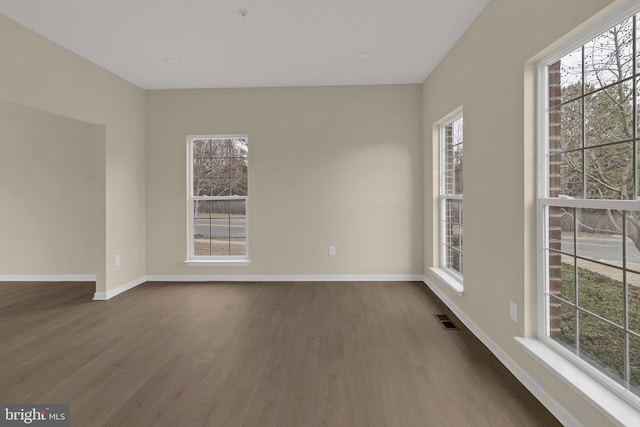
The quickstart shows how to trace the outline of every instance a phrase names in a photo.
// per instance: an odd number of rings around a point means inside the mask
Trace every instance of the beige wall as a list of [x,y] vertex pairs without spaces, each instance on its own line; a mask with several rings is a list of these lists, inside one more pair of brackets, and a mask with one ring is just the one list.
[[[610,426],[610,421],[567,386],[544,369],[523,351],[513,337],[535,334],[535,287],[536,283],[535,248],[535,138],[533,126],[534,99],[531,75],[525,77],[525,62],[609,4],[608,0],[545,0],[529,1],[493,0],[423,85],[425,178],[425,273],[430,281],[449,296],[455,304],[537,382],[585,425]],[[436,264],[437,212],[434,208],[437,195],[437,142],[432,136],[433,124],[458,106],[463,106],[465,134],[464,189],[464,272],[465,290],[462,298],[449,290],[428,270]],[[520,311],[518,323],[509,320],[510,301],[517,303]]]
[[[525,84],[526,62],[550,44],[610,3],[606,0],[493,0],[423,85],[345,87],[151,91],[146,93],[134,86],[0,15],[0,99],[96,125],[96,239],[98,290],[106,291],[145,275],[181,275],[418,274],[423,271],[474,322],[555,399],[586,425],[608,426],[609,421],[571,389],[530,358],[512,338],[533,333],[535,320],[534,149],[530,126],[531,86]],[[250,146],[250,267],[185,267],[187,247],[185,136],[189,134],[248,133]],[[435,262],[436,147],[431,137],[433,124],[458,106],[465,107],[465,293],[463,299],[448,290],[427,270]],[[513,300],[520,308],[519,322],[509,321],[509,304]],[[337,246],[337,257],[326,255],[329,244]],[[120,268],[112,265],[115,254],[123,256]]]
[[[147,271],[149,275],[195,275],[232,274],[271,275],[422,274],[422,180],[421,85],[385,86],[151,91],[147,93]],[[240,134],[249,134],[249,240],[251,264],[247,267],[189,267],[184,265],[187,254],[186,136],[190,134]],[[328,257],[328,245],[336,245],[336,257]]]
[[[52,113],[98,125],[96,153],[97,253],[96,272],[98,277],[97,290],[104,292],[143,276],[145,271],[145,96],[142,90],[12,21],[0,14],[0,54],[3,63],[0,72],[0,99]],[[113,259],[116,254],[122,255],[121,267],[115,267]]]
[[9,103],[0,101],[0,190],[0,237],[0,275],[95,275],[96,233],[95,229],[96,211],[95,195],[96,185],[95,163],[96,155],[96,129],[93,125]]

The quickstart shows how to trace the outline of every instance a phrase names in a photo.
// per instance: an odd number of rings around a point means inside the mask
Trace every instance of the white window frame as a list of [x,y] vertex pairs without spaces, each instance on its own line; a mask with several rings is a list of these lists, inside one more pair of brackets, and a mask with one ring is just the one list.
[[[460,106],[433,126],[437,129],[438,149],[438,234],[437,244],[438,262],[439,266],[430,269],[442,282],[460,295],[464,292],[463,279],[463,275],[451,268],[447,265],[446,252],[447,240],[445,219],[446,213],[446,202],[449,200],[456,200],[463,201],[463,195],[454,195],[446,194],[446,180],[445,175],[446,171],[445,156],[446,145],[445,129],[447,126],[458,120],[463,118],[463,111]],[[434,130],[434,137],[437,135]]]
[[[237,266],[246,266],[250,264],[249,255],[249,200],[248,191],[246,196],[195,196],[193,192],[193,141],[201,139],[248,139],[248,134],[229,134],[227,135],[191,135],[187,136],[187,204],[188,230],[188,257],[184,264],[195,266],[214,266],[218,265]],[[194,203],[203,200],[245,200],[245,213],[246,223],[245,227],[247,251],[245,255],[225,255],[209,256],[195,255],[194,250],[195,246],[194,237],[194,231],[195,225],[193,215]],[[247,152],[247,163],[250,155]]]
[[[616,421],[626,423],[622,420],[636,419],[640,414],[640,398],[608,376],[582,359],[550,337],[550,312],[546,299],[549,284],[548,265],[545,248],[549,246],[546,219],[546,211],[548,207],[557,207],[595,209],[615,209],[636,211],[640,210],[640,199],[630,200],[613,200],[554,198],[549,198],[549,161],[548,76],[546,68],[563,57],[629,17],[640,12],[640,7],[637,2],[620,9],[602,20],[581,35],[538,62],[537,68],[537,154],[538,152],[536,221],[537,237],[536,251],[537,269],[537,339],[546,349],[530,339],[522,338],[517,339],[532,355],[545,364],[571,385],[575,387]],[[577,369],[573,369],[563,361],[567,361]]]

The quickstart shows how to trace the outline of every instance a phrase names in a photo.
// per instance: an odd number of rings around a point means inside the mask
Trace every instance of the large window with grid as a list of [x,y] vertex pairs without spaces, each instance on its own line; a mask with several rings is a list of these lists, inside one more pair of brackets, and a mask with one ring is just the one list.
[[192,136],[188,137],[190,195],[189,200],[189,227],[190,231],[189,260],[248,260],[247,233],[248,169],[248,139],[246,135],[234,135],[232,136]]
[[441,225],[440,229],[441,259],[441,267],[449,273],[460,282],[462,282],[463,270],[463,119],[461,115],[457,115],[452,119],[440,125],[440,213]]
[[539,67],[541,87],[541,116],[539,224],[539,257],[543,268],[540,288],[542,315],[539,337],[615,391],[638,404],[640,393],[640,214],[638,161],[640,73],[637,32],[638,16],[634,15],[542,62]]

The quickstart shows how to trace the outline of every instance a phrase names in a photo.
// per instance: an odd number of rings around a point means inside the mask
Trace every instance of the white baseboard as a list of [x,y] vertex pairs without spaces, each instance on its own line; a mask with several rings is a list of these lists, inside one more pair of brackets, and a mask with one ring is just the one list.
[[0,282],[16,282],[20,281],[41,282],[63,282],[70,281],[83,282],[87,282],[96,281],[96,275],[0,275]]
[[500,347],[470,318],[440,289],[423,276],[423,281],[472,333],[490,350],[511,373],[546,407],[564,426],[571,427],[579,427],[583,426],[574,416],[561,405]]
[[93,300],[108,300],[147,281],[154,282],[244,282],[313,281],[423,281],[424,276],[420,275],[152,275],[141,277],[119,287],[105,292],[95,292]]
[[143,276],[130,282],[111,290],[104,292],[95,292],[93,300],[99,300],[101,301],[108,300],[118,295],[139,285],[147,281],[148,281],[147,276]]
[[423,282],[424,275],[398,274],[396,275],[151,275],[147,276],[147,281],[180,282],[205,282],[209,281],[214,282],[285,282],[300,281],[304,282],[315,281],[321,282],[340,281],[416,281]]

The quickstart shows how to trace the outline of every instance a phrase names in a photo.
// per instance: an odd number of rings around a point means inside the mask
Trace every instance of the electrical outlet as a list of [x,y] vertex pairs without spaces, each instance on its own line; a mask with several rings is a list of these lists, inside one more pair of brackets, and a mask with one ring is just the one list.
[[121,259],[120,255],[116,255],[115,258],[115,266],[120,266],[121,260]]
[[329,256],[335,256],[336,254],[336,247],[334,246],[329,246],[328,253],[329,251]]
[[510,305],[510,317],[512,321],[516,322],[518,317],[518,312],[517,314],[518,309],[518,305],[513,302],[511,302]]

